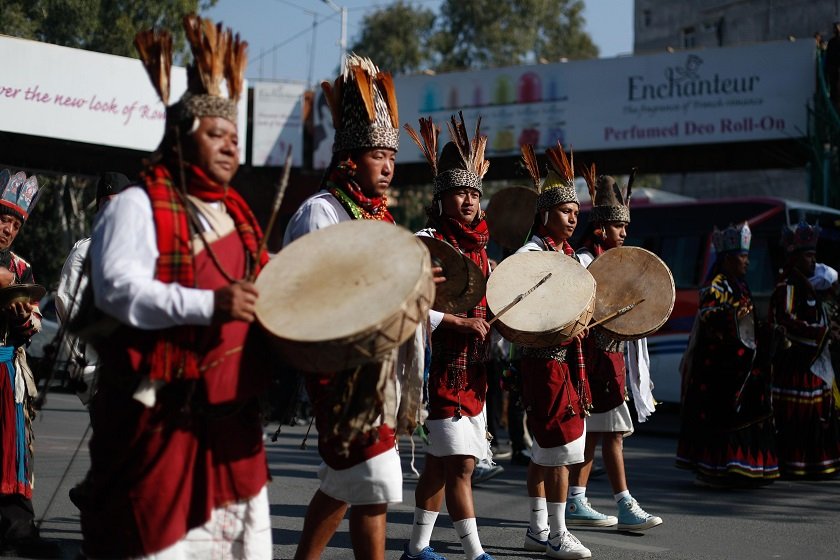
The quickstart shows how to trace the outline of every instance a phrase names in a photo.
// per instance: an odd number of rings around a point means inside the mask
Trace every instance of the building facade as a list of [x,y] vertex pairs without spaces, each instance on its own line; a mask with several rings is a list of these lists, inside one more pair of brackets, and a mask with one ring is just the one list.
[[[734,46],[767,41],[792,40],[814,41],[815,34],[820,33],[822,40],[827,41],[831,36],[834,21],[840,20],[840,0],[634,0],[634,55],[640,55],[684,50]],[[795,169],[765,169],[736,172],[670,174],[661,176],[661,189],[699,198],[756,195],[770,195],[802,200],[808,200],[812,172],[818,172],[807,168]]]

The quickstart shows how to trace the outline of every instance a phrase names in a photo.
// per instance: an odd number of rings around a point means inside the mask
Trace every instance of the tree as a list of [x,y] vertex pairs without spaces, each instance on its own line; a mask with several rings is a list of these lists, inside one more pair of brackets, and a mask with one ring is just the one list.
[[152,27],[167,28],[173,33],[174,51],[183,55],[186,51],[186,43],[181,23],[184,14],[204,10],[216,4],[217,0],[3,0],[4,7],[0,21],[0,33],[23,38],[122,56],[137,57],[132,40],[138,31]]
[[597,57],[597,48],[583,29],[582,0],[475,0],[468,2],[457,0],[445,0],[441,7],[442,26],[434,39],[440,58],[438,70],[455,70],[513,65],[544,60],[556,61],[562,58],[576,59]]
[[484,68],[567,59],[596,58],[598,50],[584,29],[583,4],[581,0],[445,0],[437,17],[430,10],[413,7],[401,0],[394,4],[371,13],[363,19],[361,33],[353,48],[357,52],[371,57],[381,67],[396,73],[415,72],[427,68],[437,71],[447,71]]
[[395,73],[405,73],[416,72],[432,62],[431,54],[428,50],[428,45],[435,21],[435,15],[431,10],[413,7],[401,0],[394,4],[366,15],[362,21],[362,33],[351,49],[358,54],[372,58],[381,69]]
[[[166,28],[173,32],[174,50],[183,56],[186,51],[186,42],[181,23],[184,14],[206,9],[214,5],[218,0],[0,0],[0,33],[23,38],[122,56],[137,57],[132,40],[138,31],[152,27]],[[64,259],[75,241],[89,234],[88,226],[94,211],[96,178],[67,175],[52,175],[45,173],[38,176],[41,187],[40,199],[12,248],[32,264],[37,281],[50,288],[55,287]]]

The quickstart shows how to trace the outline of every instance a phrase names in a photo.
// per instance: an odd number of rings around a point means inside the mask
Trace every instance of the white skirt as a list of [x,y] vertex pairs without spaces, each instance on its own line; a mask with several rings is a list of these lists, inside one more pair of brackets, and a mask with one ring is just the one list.
[[272,536],[267,487],[263,487],[259,494],[249,500],[235,503],[212,510],[210,520],[202,526],[192,529],[180,540],[171,546],[159,552],[140,557],[139,560],[190,560],[202,558],[225,558],[237,560],[270,560],[273,556]]
[[575,440],[564,445],[548,448],[541,448],[535,438],[530,451],[532,461],[539,466],[548,467],[571,465],[584,462],[584,452],[587,428],[585,428],[583,434]]
[[317,474],[321,482],[320,489],[323,493],[332,498],[353,505],[366,505],[402,502],[402,472],[398,449],[393,448],[361,463],[346,469],[336,470],[322,463]]
[[486,422],[483,413],[475,417],[463,416],[459,419],[453,418],[434,420],[426,420],[425,425],[429,432],[429,443],[426,452],[436,457],[443,457],[457,455],[474,456],[477,462],[489,457],[490,451],[486,433]]
[[594,413],[586,418],[586,428],[587,432],[620,432],[625,438],[633,433],[634,429],[629,409],[625,401],[620,405],[613,409],[604,413]]

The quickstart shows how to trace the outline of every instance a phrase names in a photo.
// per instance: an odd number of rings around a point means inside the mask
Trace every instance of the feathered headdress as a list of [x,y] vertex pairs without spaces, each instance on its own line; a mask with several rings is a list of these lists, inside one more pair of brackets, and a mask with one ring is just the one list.
[[461,111],[457,118],[453,115],[447,125],[451,140],[443,148],[439,158],[437,158],[438,137],[441,129],[433,123],[431,117],[420,120],[420,135],[408,123],[403,126],[424,155],[432,170],[434,178],[434,197],[438,198],[441,193],[457,187],[467,187],[475,189],[482,193],[482,179],[489,168],[489,161],[484,159],[487,137],[480,134],[480,116],[477,121],[474,136],[470,140]]
[[527,171],[534,185],[534,189],[538,194],[540,192],[541,184],[541,180],[538,162],[532,144],[522,144],[521,149],[523,164]]
[[[237,103],[243,92],[244,74],[247,63],[247,42],[241,41],[238,34],[234,36],[230,29],[223,29],[221,23],[214,25],[212,21],[200,17],[195,14],[189,14],[183,17],[183,25],[194,59],[188,70],[188,88],[183,97],[169,109],[166,117],[188,122],[197,117],[213,116],[222,117],[236,124],[238,115]],[[172,60],[172,38],[168,31],[145,30],[135,35],[135,46],[155,88],[164,104],[168,106],[170,91],[170,75]],[[223,81],[227,87],[227,97],[224,96]]]
[[34,174],[27,178],[25,173],[21,171],[12,176],[8,169],[3,169],[0,173],[0,214],[11,215],[23,222],[27,220],[31,208],[36,200],[39,189],[37,178]]
[[331,111],[335,133],[333,152],[359,149],[384,148],[399,150],[399,124],[397,100],[391,75],[387,72],[381,72],[369,58],[349,54],[346,59],[343,72],[336,79],[333,84],[327,81],[322,82],[322,89]]
[[568,158],[562,146],[558,141],[557,146],[549,148],[545,151],[548,158],[548,173],[539,190],[539,195],[537,205],[537,211],[543,211],[558,205],[571,202],[579,204],[574,181],[574,174],[573,151]]
[[594,163],[589,170],[583,169],[582,172],[589,188],[593,206],[589,218],[591,222],[602,224],[612,222],[630,222],[630,199],[632,192],[632,187],[637,169],[632,168],[626,187],[622,190],[614,178],[606,175],[596,176]]

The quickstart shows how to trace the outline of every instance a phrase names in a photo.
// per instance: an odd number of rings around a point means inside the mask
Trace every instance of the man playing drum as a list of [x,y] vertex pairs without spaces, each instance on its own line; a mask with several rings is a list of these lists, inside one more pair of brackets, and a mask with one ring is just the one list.
[[[332,162],[324,177],[321,191],[305,201],[292,218],[285,233],[284,246],[309,232],[354,219],[380,220],[395,223],[388,209],[386,192],[394,176],[395,157],[399,146],[399,135],[397,105],[390,75],[379,71],[370,59],[351,55],[346,59],[344,73],[337,78],[335,88],[326,81],[323,86],[333,117],[335,132]],[[321,484],[310,502],[295,559],[318,559],[350,506],[350,533],[356,558],[384,559],[387,504],[402,502],[402,475],[394,428],[380,422],[372,434],[363,434],[346,443],[329,436],[332,427],[327,402],[330,396],[332,375],[306,374],[306,383],[319,435],[319,452],[324,462],[319,473]],[[366,106],[362,93],[372,89],[375,100],[372,107]],[[347,454],[340,451],[348,442]]]
[[[528,468],[527,483],[531,514],[524,545],[526,550],[545,552],[552,558],[590,558],[592,552],[567,530],[565,519],[565,504],[568,485],[568,466],[583,461],[585,434],[584,416],[588,407],[588,392],[580,354],[580,339],[584,332],[568,344],[544,348],[520,348],[523,391],[523,404],[526,410],[528,427],[534,436],[531,452],[532,460]],[[573,166],[560,145],[547,151],[550,165],[548,174],[540,188],[532,239],[516,252],[539,251],[561,252],[574,259],[574,252],[568,242],[576,227],[580,204],[575,190]],[[537,184],[540,178],[535,158],[526,156],[526,166]],[[578,348],[578,357],[569,368],[569,349]]]
[[[96,307],[120,323],[105,345],[99,345],[100,373],[98,391],[91,402],[93,437],[90,444],[90,504],[80,512],[86,558],[156,557],[271,558],[272,550],[267,484],[269,479],[257,396],[266,388],[269,367],[251,347],[256,288],[244,279],[259,272],[268,259],[266,252],[258,253],[261,233],[251,210],[229,183],[239,167],[237,100],[241,94],[247,44],[192,14],[183,20],[197,66],[190,67],[189,89],[177,103],[167,108],[165,136],[138,186],[128,188],[113,199],[98,217],[91,243],[92,283]],[[145,31],[134,39],[164,105],[168,105],[171,38],[167,32]],[[221,96],[223,75],[230,97]]]
[[[632,418],[626,403],[627,395],[624,351],[627,343],[612,338],[597,326],[589,335],[584,344],[587,373],[592,400],[592,414],[586,418],[586,442],[583,462],[570,468],[568,500],[566,506],[566,523],[573,526],[608,527],[618,525],[619,530],[643,530],[662,524],[661,518],[647,514],[632,497],[627,487],[623,456],[623,438],[633,432]],[[593,205],[583,247],[576,252],[580,261],[586,267],[606,250],[623,245],[630,219],[629,204],[633,176],[623,194],[614,178],[602,175],[596,178],[594,165],[583,173],[588,185]],[[602,453],[605,467],[618,507],[619,517],[607,516],[595,510],[588,502],[585,493],[598,441],[603,441]]]
[[[488,358],[489,344],[486,297],[472,309],[459,315],[430,312],[432,327],[432,354],[428,380],[429,402],[429,417],[426,423],[429,435],[429,444],[423,471],[418,482],[415,495],[416,505],[411,538],[401,560],[433,560],[445,558],[429,547],[432,532],[445,495],[447,508],[468,560],[492,560],[491,556],[484,552],[479,539],[472,496],[471,477],[477,461],[488,457],[489,448],[484,410],[487,386],[485,362]],[[471,143],[461,114],[459,122],[453,117],[449,126],[452,142],[447,143],[437,159],[437,138],[439,131],[430,120],[421,119],[422,142],[410,126],[405,125],[431,165],[434,176],[434,192],[432,204],[427,210],[429,227],[417,233],[446,241],[479,266],[485,278],[490,272],[485,248],[490,236],[480,206],[483,177],[490,164],[484,158],[485,137],[477,133]]]

